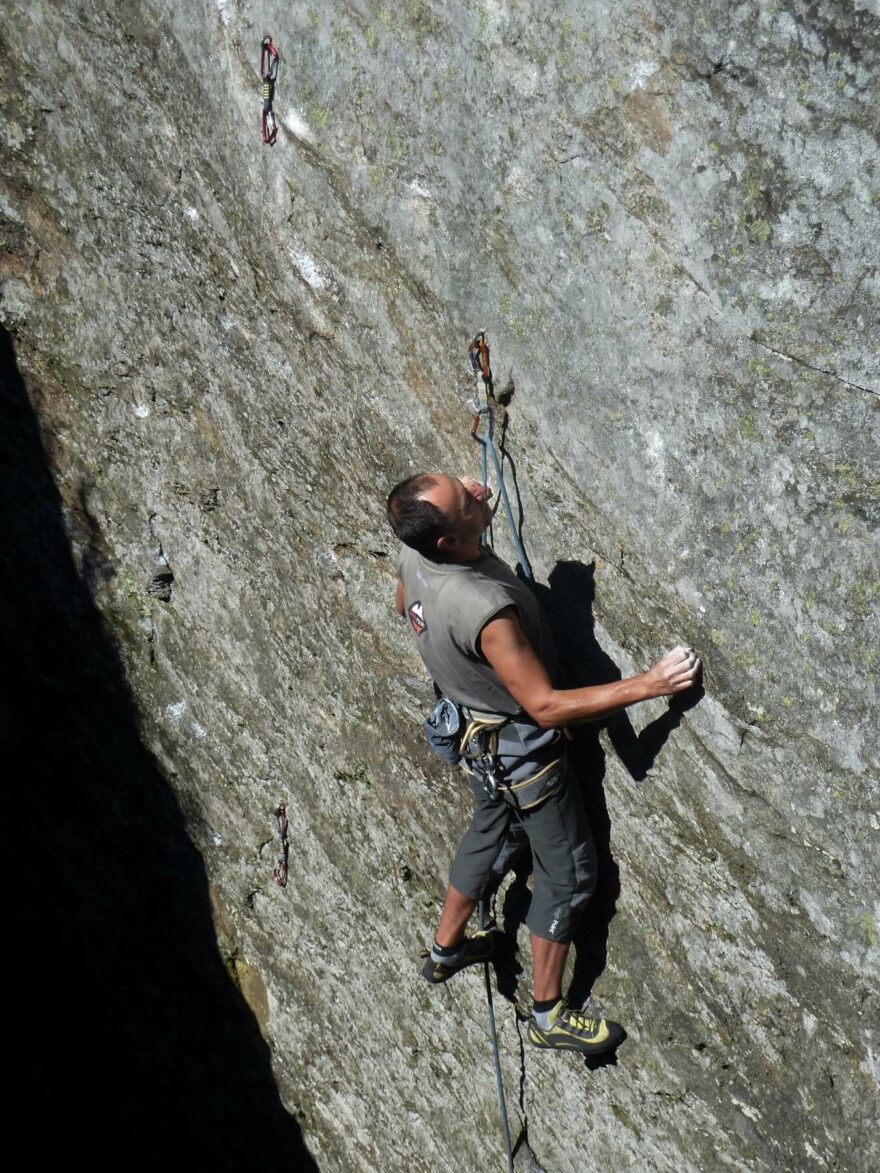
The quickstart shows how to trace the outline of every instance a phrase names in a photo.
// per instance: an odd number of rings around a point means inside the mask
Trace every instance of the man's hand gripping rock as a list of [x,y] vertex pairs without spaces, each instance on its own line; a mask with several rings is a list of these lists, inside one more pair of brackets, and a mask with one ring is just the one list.
[[647,673],[656,696],[671,696],[685,691],[693,686],[697,680],[702,669],[702,662],[693,648],[683,645],[678,645],[663,656]]

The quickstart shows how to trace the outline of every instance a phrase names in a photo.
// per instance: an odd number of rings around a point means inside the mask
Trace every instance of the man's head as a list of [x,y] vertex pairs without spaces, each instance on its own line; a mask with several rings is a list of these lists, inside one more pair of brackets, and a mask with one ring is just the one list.
[[404,543],[430,558],[453,561],[470,560],[478,555],[481,535],[491,521],[490,491],[469,477],[456,478],[442,473],[422,473],[408,478],[394,487],[388,497],[387,510],[390,525],[397,537]]

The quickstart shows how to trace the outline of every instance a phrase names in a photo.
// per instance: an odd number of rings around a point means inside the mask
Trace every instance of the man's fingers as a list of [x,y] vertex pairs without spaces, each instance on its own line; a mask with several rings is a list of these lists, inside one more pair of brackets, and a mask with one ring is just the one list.
[[696,655],[692,650],[685,647],[677,647],[668,652],[663,658],[660,663],[667,672],[675,672],[683,670],[691,666],[697,659]]
[[693,657],[697,655],[693,647],[690,645],[681,644],[676,646],[667,653],[667,656],[672,656],[677,654],[683,657]]
[[680,644],[669,651],[657,663],[651,671],[655,679],[661,686],[661,696],[677,693],[692,687],[702,668],[702,662],[695,650],[689,645]]
[[701,660],[694,649],[687,645],[678,645],[665,655],[663,663],[666,670],[669,687],[675,692],[682,691],[692,685],[702,666]]

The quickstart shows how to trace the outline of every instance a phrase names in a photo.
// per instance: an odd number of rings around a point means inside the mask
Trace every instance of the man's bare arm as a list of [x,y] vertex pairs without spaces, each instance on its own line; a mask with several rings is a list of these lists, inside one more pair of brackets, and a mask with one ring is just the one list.
[[541,727],[548,728],[604,718],[634,703],[683,691],[692,686],[701,667],[700,661],[694,652],[681,646],[669,652],[649,670],[636,676],[606,684],[566,690],[554,689],[546,670],[523,632],[515,607],[504,608],[483,627],[479,640],[479,647],[505,687],[522,707]]
[[398,579],[396,584],[395,595],[395,608],[398,614],[402,616],[405,614],[404,601],[404,589],[402,580]]

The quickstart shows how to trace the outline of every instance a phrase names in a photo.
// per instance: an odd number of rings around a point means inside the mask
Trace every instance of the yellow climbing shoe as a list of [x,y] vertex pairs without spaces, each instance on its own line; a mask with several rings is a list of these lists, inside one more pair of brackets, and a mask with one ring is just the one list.
[[563,999],[549,1013],[549,1026],[545,1029],[540,1028],[533,1016],[529,1019],[528,1038],[533,1045],[543,1048],[576,1050],[588,1054],[599,1054],[614,1048],[622,1041],[625,1032],[619,1024],[601,1017],[595,1017],[567,1006]]

